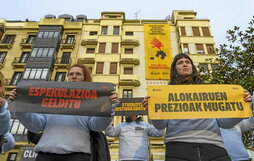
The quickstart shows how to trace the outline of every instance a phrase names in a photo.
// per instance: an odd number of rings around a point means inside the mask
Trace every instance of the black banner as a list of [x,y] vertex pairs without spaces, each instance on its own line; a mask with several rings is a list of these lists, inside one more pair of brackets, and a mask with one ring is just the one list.
[[84,82],[57,82],[35,81],[22,81],[17,86],[17,96],[15,100],[10,105],[9,110],[17,112],[28,112],[39,113],[58,114],[79,115],[92,116],[111,116],[111,103],[109,97],[114,89],[114,85],[111,83]]
[[35,161],[37,154],[34,150],[34,147],[21,147],[21,156],[20,161]]
[[116,108],[115,115],[119,116],[132,115],[147,115],[147,110],[143,107],[141,103],[143,99],[144,98],[121,98],[119,99],[121,103]]

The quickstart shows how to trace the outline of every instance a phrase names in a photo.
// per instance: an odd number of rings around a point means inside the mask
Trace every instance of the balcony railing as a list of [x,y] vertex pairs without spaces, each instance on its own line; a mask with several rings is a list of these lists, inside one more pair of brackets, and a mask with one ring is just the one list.
[[56,59],[54,64],[57,69],[68,69],[70,66],[72,59],[70,58],[68,59],[58,58]]
[[125,36],[125,38],[124,36],[121,42],[121,45],[126,45],[139,46],[140,45],[139,41],[136,37],[132,36],[127,36],[129,37]]
[[12,66],[16,68],[24,68],[25,64],[26,65],[28,58],[21,59],[20,57],[15,57],[12,63]]
[[94,64],[95,62],[95,54],[83,54],[83,56],[78,58],[78,59],[77,63],[80,64]]
[[119,85],[124,86],[140,86],[140,81],[138,76],[136,75],[120,75],[120,80]]
[[98,42],[97,39],[83,39],[81,43],[81,45],[85,46],[86,45],[97,45]]
[[68,39],[62,39],[60,45],[61,48],[64,49],[74,49],[76,41],[75,39],[70,39],[72,40]]
[[0,49],[11,49],[13,45],[14,41],[9,42],[1,41],[0,42]]
[[29,39],[26,38],[22,39],[22,40],[20,44],[21,48],[24,49],[31,49],[34,42],[35,41],[29,41],[27,40]]
[[120,63],[123,64],[130,64],[139,65],[140,63],[139,57],[137,55],[133,54],[121,54],[121,58]]

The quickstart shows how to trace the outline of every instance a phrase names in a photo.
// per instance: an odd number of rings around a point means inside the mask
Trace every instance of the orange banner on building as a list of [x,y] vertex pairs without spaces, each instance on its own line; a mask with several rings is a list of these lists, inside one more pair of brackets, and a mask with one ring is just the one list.
[[146,79],[167,80],[170,78],[170,67],[172,60],[172,53],[170,35],[170,29],[169,24],[145,24],[144,27],[144,31],[145,37],[144,35],[145,41],[144,39],[145,45],[145,49],[146,57],[145,55],[146,65]]
[[152,86],[148,86],[148,96],[151,96],[148,103],[148,111],[149,119],[155,120],[160,119],[185,119],[226,118],[244,118],[252,116],[252,112],[250,106],[250,104],[245,102],[243,98],[243,88],[238,85],[209,85],[174,85]]

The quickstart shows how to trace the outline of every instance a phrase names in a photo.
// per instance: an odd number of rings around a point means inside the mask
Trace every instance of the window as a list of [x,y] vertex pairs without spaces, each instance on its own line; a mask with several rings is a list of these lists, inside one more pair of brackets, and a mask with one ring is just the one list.
[[30,54],[30,52],[23,52],[19,60],[19,63],[26,63]]
[[14,134],[26,134],[27,131],[24,126],[20,123],[18,119],[11,119],[11,133]]
[[40,31],[38,35],[38,38],[57,38],[59,36],[59,32],[51,31]]
[[118,43],[112,43],[112,53],[118,53]]
[[12,86],[16,86],[20,81],[22,77],[22,73],[24,72],[15,72],[12,77],[10,84]]
[[102,35],[107,35],[107,33],[108,27],[106,26],[102,26],[101,36]]
[[60,82],[64,82],[65,81],[66,73],[67,72],[57,72],[55,78],[54,82],[55,81]]
[[54,53],[54,48],[34,48],[31,54],[31,57],[52,57]]
[[186,36],[186,32],[185,27],[180,27],[181,32],[181,36]]
[[182,51],[186,54],[189,54],[189,49],[188,44],[183,44],[183,47],[184,51]]
[[86,53],[95,53],[95,48],[87,48]]
[[204,54],[203,44],[196,44],[197,55],[198,54]]
[[105,53],[106,43],[99,43],[99,53]]
[[203,36],[211,36],[210,33],[209,28],[207,27],[202,27]]
[[219,65],[214,63],[210,65],[212,66],[211,67],[213,71],[216,71],[219,67]]
[[126,75],[130,74],[133,74],[133,68],[131,67],[124,67],[124,74],[128,74]]
[[35,40],[36,36],[37,35],[29,35],[26,42],[28,44],[33,44]]
[[123,98],[132,98],[133,96],[133,91],[130,89],[123,89]]
[[125,54],[133,54],[133,48],[125,48]]
[[103,74],[103,70],[104,62],[97,62],[96,73],[97,74]]
[[97,35],[97,31],[90,31],[89,34],[90,36],[94,36]]
[[200,63],[199,65],[199,69],[202,71],[201,74],[208,74],[208,64],[204,63]]
[[111,62],[110,65],[110,72],[108,73],[113,74],[117,74],[117,63],[115,62]]
[[0,52],[0,63],[3,63],[6,55],[8,53],[4,52]]
[[70,57],[71,53],[69,52],[64,52],[61,60],[61,64],[69,64],[70,60]]
[[10,152],[8,155],[7,161],[16,161],[17,157],[17,153]]
[[113,31],[113,35],[119,35],[119,33],[120,27],[118,26],[114,26]]
[[16,35],[6,35],[4,39],[3,38],[3,43],[6,44],[12,44],[14,42],[15,36]]
[[206,44],[207,49],[207,53],[210,54],[214,54],[215,53],[213,44]]
[[193,35],[194,36],[200,36],[199,27],[192,27]]
[[127,36],[133,36],[134,34],[134,33],[130,31],[126,31],[125,34]]
[[43,68],[45,69],[41,68],[27,68],[24,73],[23,79],[27,79],[36,80],[34,79],[44,80],[46,79],[49,71],[47,70],[49,69]]
[[65,44],[74,44],[75,42],[75,35],[67,35],[66,39]]

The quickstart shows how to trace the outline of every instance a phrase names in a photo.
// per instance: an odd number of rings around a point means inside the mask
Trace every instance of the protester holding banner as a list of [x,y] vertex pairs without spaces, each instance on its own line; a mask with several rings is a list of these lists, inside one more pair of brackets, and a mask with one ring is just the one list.
[[0,154],[2,151],[4,152],[9,150],[13,148],[14,148],[15,142],[13,136],[9,133],[10,127],[10,114],[8,110],[7,109],[8,104],[5,98],[4,93],[4,77],[2,73],[0,71]]
[[105,131],[106,136],[113,137],[119,137],[119,161],[127,161],[134,160],[147,161],[148,159],[148,136],[159,137],[163,136],[163,130],[158,130],[148,123],[144,122],[143,122],[141,117],[137,117],[137,115],[126,116],[126,122],[124,122],[114,127],[111,124]]
[[[16,112],[16,114],[21,123],[30,131],[35,132],[43,131],[43,133],[40,140],[36,146],[35,150],[38,154],[36,161],[90,161],[91,150],[90,135],[90,130],[97,131],[101,131],[105,130],[112,120],[112,117],[104,117],[86,116],[70,115],[48,114],[29,113],[23,112]],[[86,66],[80,64],[76,64],[71,66],[69,70],[68,79],[69,82],[92,82],[92,79],[88,69]],[[112,113],[119,102],[116,93],[112,91],[112,95],[108,98],[111,102],[112,106]],[[17,94],[16,90],[12,90],[10,94],[9,99],[13,100],[16,98]]]
[[[221,136],[219,127],[226,128],[231,128],[242,120],[241,118],[224,118],[222,119],[180,119],[158,120],[152,120],[153,125],[160,130],[166,128],[165,140],[166,148],[166,161],[195,161],[199,160],[216,161],[231,161],[224,146]],[[190,57],[186,54],[179,53],[181,54],[176,55],[171,65],[170,81],[169,84],[172,85],[205,84],[199,77],[196,68],[193,63]],[[245,102],[251,102],[251,96],[249,92],[245,91],[243,95]],[[144,104],[142,105],[148,107],[148,100],[151,96],[146,96],[142,103]]]

